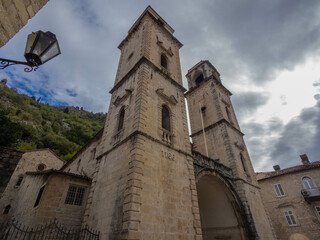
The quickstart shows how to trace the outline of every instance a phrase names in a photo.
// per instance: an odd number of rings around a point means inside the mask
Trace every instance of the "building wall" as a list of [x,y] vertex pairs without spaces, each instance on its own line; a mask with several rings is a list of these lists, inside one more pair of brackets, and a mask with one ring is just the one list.
[[24,152],[22,151],[12,149],[3,147],[0,147],[0,200],[1,198],[3,193],[18,163]]
[[2,0],[0,3],[0,48],[4,45],[26,24],[28,20],[34,16],[49,0]]
[[[119,65],[118,77],[128,70],[129,74],[119,81],[111,91],[112,95],[101,143],[97,149],[97,159],[99,163],[93,176],[92,190],[89,194],[87,207],[84,219],[84,224],[97,227],[101,232],[101,239],[195,239],[196,235],[201,239],[200,219],[197,204],[197,199],[190,145],[188,135],[185,104],[183,94],[184,88],[169,76],[174,75],[177,64],[174,59],[169,61],[169,74],[159,67],[162,47],[157,44],[153,34],[158,23],[146,13],[140,22],[134,34],[129,34],[125,44],[121,47],[122,53]],[[146,49],[144,57],[138,61],[138,65],[130,70],[122,67],[126,62],[131,50],[123,50],[127,47],[134,49]],[[165,132],[161,125],[161,110],[163,103],[169,108],[170,116],[171,131]],[[118,131],[119,116],[122,109],[125,109],[124,125],[122,129]],[[178,44],[163,40],[164,45],[168,44],[165,48],[179,49]],[[167,32],[163,29],[157,32],[159,39],[168,39]],[[171,140],[164,140],[164,133],[170,135]],[[145,36],[139,35],[140,30]],[[147,40],[139,41],[140,37]]]
[[[291,234],[298,233],[304,234],[306,236],[311,240],[315,240],[319,239],[320,233],[320,219],[315,210],[315,206],[320,206],[320,201],[308,204],[304,199],[300,191],[305,188],[301,179],[306,176],[311,178],[316,187],[320,187],[320,168],[307,170],[266,179],[260,180],[259,185],[261,189],[263,201],[272,223],[278,240],[287,240]],[[292,210],[295,216],[297,222],[297,226],[289,226],[283,213],[284,210]],[[274,185],[280,183],[285,194],[283,197],[277,197],[275,190]]]
[[[17,197],[20,193],[19,193],[24,183],[26,176],[26,172],[31,171],[37,171],[38,164],[45,164],[45,170],[52,169],[59,169],[63,165],[63,161],[54,154],[48,149],[42,149],[40,150],[28,151],[23,154],[12,175],[0,200],[0,208],[2,212],[7,205],[11,205],[11,209],[8,215],[4,215],[1,213],[0,221],[2,219],[7,219],[11,217],[11,215],[15,208],[18,200]],[[20,176],[24,178],[20,186],[16,186],[18,180]]]
[[[16,208],[13,210],[12,217],[19,220],[22,223],[30,227],[34,227],[40,224],[45,224],[55,219],[63,226],[68,227],[80,228],[85,208],[87,196],[89,191],[90,181],[55,173],[47,175],[28,175],[25,180],[24,184],[20,190]],[[84,199],[81,206],[70,205],[65,203],[67,192],[70,185],[86,187]],[[42,186],[45,186],[41,199],[38,206],[34,207],[39,191]]]
[[73,159],[64,167],[62,169],[63,171],[81,175],[92,178],[94,173],[97,162],[96,159],[96,149],[100,142],[100,138],[99,138],[85,146],[85,150],[84,150]]
[[[190,90],[185,94],[188,101],[188,106],[191,126],[191,130],[194,150],[199,152],[206,157],[206,145],[208,150],[208,157],[216,160],[232,170],[232,177],[230,181],[234,188],[245,210],[245,216],[251,235],[251,239],[273,239],[272,229],[263,205],[253,167],[235,114],[230,97],[231,93],[222,84],[219,75],[213,66],[207,61],[202,61],[189,70],[187,76]],[[203,74],[203,81],[196,83],[196,79]]]

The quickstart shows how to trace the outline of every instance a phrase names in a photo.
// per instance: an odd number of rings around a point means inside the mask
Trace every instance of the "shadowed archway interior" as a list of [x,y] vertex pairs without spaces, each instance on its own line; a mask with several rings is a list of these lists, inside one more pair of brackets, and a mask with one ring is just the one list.
[[202,232],[203,236],[203,240],[225,239],[232,240],[242,240],[247,239],[245,236],[245,230],[243,226],[240,212],[234,197],[228,187],[217,177],[210,175],[204,175],[197,181],[197,187],[201,224]]

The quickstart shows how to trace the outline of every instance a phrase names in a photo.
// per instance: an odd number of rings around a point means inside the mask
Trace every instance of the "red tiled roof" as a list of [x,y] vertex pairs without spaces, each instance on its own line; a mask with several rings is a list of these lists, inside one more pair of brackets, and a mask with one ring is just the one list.
[[257,172],[256,175],[258,181],[283,175],[302,171],[311,169],[318,168],[320,167],[320,161],[316,161],[308,164],[295,166],[288,168],[282,169],[277,171],[265,172]]

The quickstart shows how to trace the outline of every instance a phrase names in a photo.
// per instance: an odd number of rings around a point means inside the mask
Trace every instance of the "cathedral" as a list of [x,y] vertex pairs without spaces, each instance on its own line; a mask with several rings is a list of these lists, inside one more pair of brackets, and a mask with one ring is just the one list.
[[[241,240],[270,240],[275,239],[273,231],[262,201],[259,187],[245,143],[230,98],[232,94],[222,83],[219,72],[209,61],[201,61],[192,67],[186,75],[189,90],[183,88],[179,54],[179,50],[183,45],[174,35],[174,29],[149,6],[148,6],[129,30],[127,36],[118,46],[121,54],[113,88],[110,90],[111,98],[104,128],[68,162],[61,166],[60,160],[47,152],[46,164],[41,163],[42,155],[28,157],[17,167],[8,184],[14,191],[7,187],[0,198],[0,207],[6,209],[6,220],[13,218],[32,227],[55,219],[65,226],[80,228],[87,225],[100,232],[100,239],[157,240],[161,239],[202,240],[226,239]],[[191,130],[189,135],[185,99],[187,99]],[[31,166],[28,161],[38,162]]]

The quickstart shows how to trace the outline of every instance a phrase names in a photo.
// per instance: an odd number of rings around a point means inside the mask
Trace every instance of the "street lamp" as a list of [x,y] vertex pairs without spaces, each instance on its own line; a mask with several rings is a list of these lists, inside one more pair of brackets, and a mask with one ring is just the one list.
[[28,35],[24,56],[28,62],[24,62],[6,59],[0,58],[0,70],[4,69],[9,66],[17,64],[21,64],[29,66],[24,69],[25,72],[37,71],[39,65],[41,65],[46,62],[60,54],[60,49],[55,34],[48,32],[38,31]]

